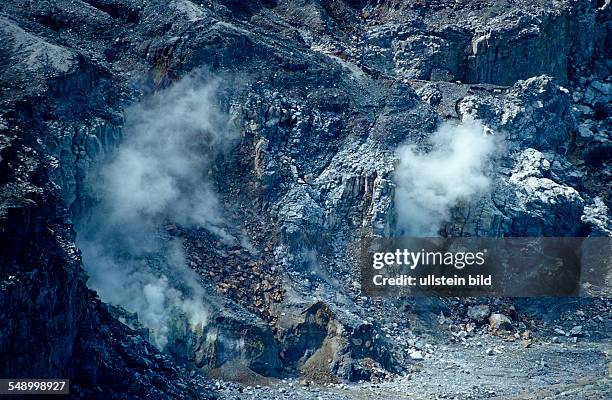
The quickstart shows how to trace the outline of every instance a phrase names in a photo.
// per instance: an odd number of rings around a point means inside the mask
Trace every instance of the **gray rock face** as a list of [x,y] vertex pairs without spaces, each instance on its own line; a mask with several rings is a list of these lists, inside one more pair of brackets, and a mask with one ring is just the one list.
[[[490,94],[468,95],[459,102],[460,114],[473,116],[486,122],[495,133],[505,136],[505,147],[499,160],[500,168],[493,178],[495,182],[491,197],[481,199],[475,204],[469,204],[454,213],[461,222],[460,229],[447,226],[446,231],[455,234],[459,231],[474,235],[534,236],[543,235],[563,236],[577,234],[585,229],[581,221],[584,208],[584,199],[576,188],[582,188],[586,173],[568,160],[568,151],[577,122],[571,113],[571,104],[567,89],[554,84],[549,77],[535,77],[524,81],[520,81],[508,90]],[[461,215],[475,215],[475,221],[461,219]]]
[[500,4],[475,1],[458,3],[440,2],[435,5],[416,2],[403,3],[392,6],[386,2],[366,6],[363,13],[368,24],[363,34],[353,36],[351,41],[342,38],[333,28],[327,28],[332,40],[339,40],[344,46],[342,52],[359,60],[362,65],[385,75],[437,81],[460,81],[470,83],[490,83],[504,85],[511,85],[518,80],[544,74],[550,75],[564,81],[568,79],[568,71],[583,68],[584,63],[589,61],[595,48],[592,38],[599,34],[595,20],[597,12],[594,4],[587,2],[571,8],[568,3],[525,2],[521,1],[514,4],[515,8]]
[[583,209],[583,201],[579,194],[574,188],[561,185],[546,176],[550,166],[550,162],[544,158],[542,154],[533,149],[527,149],[517,157],[517,161],[508,181],[509,185],[513,188],[516,196],[512,205],[508,207],[513,217],[513,229],[528,236],[544,236],[563,231],[569,233],[579,225]]
[[[213,376],[228,377],[235,370],[254,378],[299,375],[318,382],[373,379],[406,368],[410,361],[386,335],[395,320],[379,310],[397,308],[394,303],[361,298],[354,262],[355,243],[363,238],[398,234],[395,172],[402,143],[428,152],[432,133],[445,120],[477,119],[504,144],[486,172],[490,191],[455,204],[439,233],[452,236],[534,236],[610,235],[610,151],[609,7],[592,2],[517,1],[510,5],[478,1],[395,2],[323,1],[291,2],[94,0],[45,2],[13,0],[0,4],[0,101],[1,241],[12,246],[1,246],[0,317],[10,322],[0,335],[0,368],[0,375],[51,373],[70,377],[89,398],[100,388],[99,398],[189,398],[209,391],[203,380],[185,381],[183,367]],[[162,240],[182,240],[188,263],[206,292],[202,299],[214,309],[207,323],[192,330],[185,320],[177,316],[166,351],[173,363],[112,316],[87,288],[71,224],[87,225],[98,196],[99,173],[123,139],[124,109],[201,68],[222,80],[217,102],[240,131],[238,144],[215,159],[206,179],[218,196],[224,223],[215,227],[184,227],[174,221],[164,221]],[[498,313],[489,317],[494,329],[506,329],[511,321]],[[488,318],[491,310],[471,308],[467,315],[478,322]],[[418,348],[411,359],[421,361],[426,352]],[[39,315],[37,320],[14,316]]]

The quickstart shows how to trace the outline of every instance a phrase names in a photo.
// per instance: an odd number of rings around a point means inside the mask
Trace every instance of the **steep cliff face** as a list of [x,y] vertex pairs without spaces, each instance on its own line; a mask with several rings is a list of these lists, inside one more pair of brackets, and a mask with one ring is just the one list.
[[[107,308],[86,285],[87,277],[83,270],[80,253],[74,243],[75,237],[71,216],[78,215],[88,202],[89,195],[84,189],[84,181],[104,154],[120,142],[121,108],[118,104],[122,98],[108,68],[81,51],[58,43],[53,30],[64,29],[75,21],[66,21],[49,9],[47,14],[38,14],[43,8],[31,11],[32,22],[22,19],[20,24],[13,19],[17,14],[3,14],[1,18],[2,44],[2,109],[0,126],[2,141],[1,158],[2,182],[0,214],[1,269],[2,279],[0,294],[4,323],[0,332],[1,376],[18,378],[41,377],[71,379],[71,394],[79,398],[206,398],[211,391],[204,381],[188,382],[172,362],[160,354],[138,334],[112,317]],[[26,3],[13,2],[2,7],[26,7]],[[85,24],[82,29],[95,28]]]
[[[385,333],[413,304],[361,297],[353,258],[354,242],[364,237],[396,235],[407,231],[401,222],[402,204],[397,197],[398,148],[407,143],[420,151],[431,149],[430,139],[444,121],[481,121],[483,129],[505,139],[486,171],[488,192],[452,203],[435,233],[454,236],[535,236],[610,235],[610,131],[610,5],[597,2],[378,1],[217,1],[201,3],[186,1],[96,0],[43,2],[15,0],[0,4],[0,94],[2,263],[0,317],[9,323],[0,331],[1,375],[71,377],[85,396],[188,398],[209,390],[197,377],[187,383],[183,366],[214,377],[231,378],[236,370],[248,381],[267,377],[304,376],[313,381],[376,380],[406,368],[410,361],[400,343],[395,343]],[[88,288],[72,224],[79,226],[77,237],[102,220],[96,213],[105,168],[132,131],[124,127],[127,107],[194,75],[221,79],[214,103],[239,132],[212,159],[198,184],[211,186],[219,205],[219,222],[213,226],[186,224],[168,214],[156,219],[150,242],[162,246],[180,241],[183,257],[180,270],[193,270],[209,314],[196,328],[177,312],[164,350],[179,368],[141,338],[155,334],[150,326],[136,333],[143,319],[120,310],[111,313]],[[166,273],[172,285],[182,274],[164,264],[159,248],[140,260],[155,274]]]
[[307,7],[296,7],[292,2],[281,2],[277,9],[295,25],[301,26],[318,33],[310,39],[323,46],[333,46],[334,50],[356,61],[372,72],[411,79],[454,81],[511,85],[518,80],[544,74],[555,77],[562,82],[581,71],[590,63],[597,41],[591,39],[600,34],[596,23],[597,5],[594,1],[571,5],[565,2],[503,2],[470,1],[458,2],[449,1],[431,2],[410,1],[402,2],[367,2],[355,4],[340,1],[324,2],[307,2]]
[[[74,244],[74,233],[57,186],[51,183],[45,169],[46,158],[27,144],[28,135],[9,119],[5,122],[13,128],[9,134],[5,128],[1,152],[3,179],[0,236],[1,249],[0,260],[2,279],[0,286],[1,316],[5,321],[0,332],[1,376],[20,378],[40,377],[55,378],[71,378],[71,395],[84,398],[200,398],[210,392],[208,386],[188,384],[171,361],[161,355],[139,335],[113,318],[94,293],[87,288],[78,250]],[[17,133],[22,133],[21,137],[12,136]]]

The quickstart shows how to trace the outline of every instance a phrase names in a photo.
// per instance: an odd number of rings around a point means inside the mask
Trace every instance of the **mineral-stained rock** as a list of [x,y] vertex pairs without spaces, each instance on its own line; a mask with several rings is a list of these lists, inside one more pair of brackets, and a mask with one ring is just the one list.
[[285,308],[287,316],[279,318],[279,338],[282,344],[280,355],[284,362],[297,368],[316,381],[330,382],[341,378],[354,381],[362,379],[369,379],[374,371],[357,361],[366,357],[373,360],[383,368],[391,370],[395,369],[393,357],[387,350],[382,340],[376,335],[376,331],[372,325],[354,318],[339,317],[325,303],[317,302],[305,308],[299,316],[290,310],[298,304]]
[[242,363],[252,371],[263,376],[278,376],[283,372],[278,356],[277,345],[269,327],[259,321],[251,321],[243,315],[213,315],[213,321],[192,334],[192,348],[188,349],[189,353],[182,353],[181,357],[189,357],[194,366],[204,372],[209,373],[217,368],[226,367]]

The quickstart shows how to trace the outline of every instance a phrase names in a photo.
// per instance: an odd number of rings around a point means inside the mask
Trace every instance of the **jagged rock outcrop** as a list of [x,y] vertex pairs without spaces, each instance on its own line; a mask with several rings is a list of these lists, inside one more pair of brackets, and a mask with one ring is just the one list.
[[11,0],[0,5],[0,178],[2,238],[0,300],[1,320],[10,322],[0,333],[1,375],[68,376],[78,385],[82,397],[188,397],[199,394],[172,363],[111,315],[86,287],[71,223],[86,224],[97,196],[91,184],[99,179],[98,170],[123,139],[123,112],[129,105],[201,68],[229,83],[220,90],[218,103],[240,129],[238,144],[214,160],[209,182],[218,194],[226,225],[214,231],[177,226],[176,221],[166,221],[164,240],[182,238],[189,262],[207,293],[203,299],[217,308],[205,324],[194,330],[178,318],[166,350],[176,363],[205,374],[227,378],[233,367],[248,377],[299,375],[318,381],[374,379],[407,366],[406,351],[380,334],[390,323],[379,309],[403,309],[391,302],[361,298],[354,262],[355,242],[365,237],[397,234],[394,171],[398,161],[397,148],[406,142],[427,150],[430,135],[443,120],[479,119],[493,134],[504,137],[505,146],[491,167],[491,192],[458,203],[439,233],[452,236],[609,235],[612,230],[610,214],[610,98],[610,4],[596,1],[518,1],[506,4],[480,1],[230,1],[58,0],[54,2]]
[[69,378],[71,382],[71,393],[75,398],[124,399],[137,397],[186,399],[207,397],[211,390],[204,382],[188,382],[168,358],[160,354],[138,334],[115,319],[92,291],[87,288],[78,250],[74,244],[74,234],[57,186],[52,183],[46,174],[46,159],[26,142],[28,135],[12,136],[21,130],[13,124],[15,120],[7,119],[7,125],[15,127],[9,134],[4,126],[1,149],[2,189],[0,193],[0,300],[0,314],[4,321],[0,334],[0,370],[3,376],[18,378]]
[[459,222],[458,227],[446,226],[447,232],[481,236],[556,236],[579,235],[588,230],[581,222],[584,200],[578,192],[583,186],[585,172],[568,161],[567,155],[576,129],[576,120],[572,114],[570,97],[566,88],[554,84],[550,77],[543,76],[517,82],[513,87],[506,90],[498,89],[488,93],[482,93],[464,96],[459,102],[458,108],[461,115],[474,117],[484,121],[499,135],[504,135],[505,147],[499,161],[500,167],[495,178],[495,187],[490,197],[456,210],[455,217]]
[[[353,381],[362,380],[370,380],[383,377],[386,371],[392,370],[395,363],[383,340],[372,324],[356,320],[349,323],[339,321],[333,310],[323,302],[319,301],[310,305],[299,313],[288,313],[279,319],[279,339],[282,344],[280,351],[281,358],[291,368],[297,369],[308,379],[318,382],[336,382],[339,378]],[[290,307],[284,308],[289,311]]]

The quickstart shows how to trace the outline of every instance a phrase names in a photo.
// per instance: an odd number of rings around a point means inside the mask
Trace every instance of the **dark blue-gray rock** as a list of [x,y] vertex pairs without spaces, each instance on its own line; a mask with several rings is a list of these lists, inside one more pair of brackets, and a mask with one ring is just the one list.
[[[189,370],[229,379],[236,372],[255,380],[292,374],[321,382],[374,379],[406,368],[411,361],[392,322],[429,326],[442,309],[447,316],[457,304],[435,299],[421,301],[362,298],[355,272],[355,247],[360,239],[397,234],[394,173],[398,160],[397,147],[407,143],[427,151],[429,137],[444,120],[477,118],[495,137],[503,137],[504,147],[487,172],[491,189],[479,197],[459,200],[439,231],[448,236],[610,236],[611,172],[610,162],[610,8],[608,2],[518,0],[514,2],[450,1],[423,2],[313,1],[59,0],[52,2],[11,0],[0,3],[0,315],[0,375],[13,377],[60,376],[71,378],[78,398],[201,398],[211,391],[203,377],[188,378]],[[124,141],[124,112],[129,106],[201,69],[220,80],[218,106],[239,129],[238,141],[216,158],[202,180],[218,195],[224,226],[193,228],[168,220],[160,224],[155,243],[182,242],[186,256],[185,268],[193,268],[214,312],[195,330],[182,315],[175,315],[165,356],[143,339],[150,337],[136,315],[114,307],[112,314],[88,287],[75,240],[74,226],[90,226],[102,169]],[[492,317],[500,330],[511,322]]]

